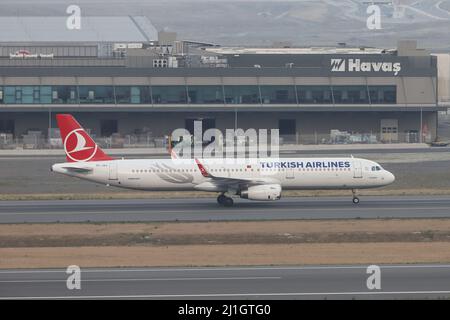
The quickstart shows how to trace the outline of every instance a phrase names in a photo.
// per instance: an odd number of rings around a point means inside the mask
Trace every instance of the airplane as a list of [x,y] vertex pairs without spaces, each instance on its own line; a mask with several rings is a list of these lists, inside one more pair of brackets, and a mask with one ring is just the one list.
[[218,193],[217,202],[226,207],[233,207],[233,197],[237,196],[244,199],[264,201],[275,201],[280,199],[283,190],[332,189],[352,190],[354,205],[360,202],[356,190],[387,186],[395,181],[394,175],[373,161],[353,157],[331,158],[288,158],[276,159],[272,158],[250,159],[250,161],[220,161],[208,158],[198,159],[116,159],[109,156],[98,146],[71,114],[57,114],[56,117],[66,156],[66,162],[54,164],[50,171],[106,185],[130,189],[156,191],[184,191],[189,190],[213,192]]

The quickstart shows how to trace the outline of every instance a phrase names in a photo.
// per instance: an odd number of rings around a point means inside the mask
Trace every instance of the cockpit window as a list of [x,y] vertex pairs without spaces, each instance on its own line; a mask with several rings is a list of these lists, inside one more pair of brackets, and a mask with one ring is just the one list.
[[372,166],[371,170],[374,171],[380,171],[383,169],[379,166]]

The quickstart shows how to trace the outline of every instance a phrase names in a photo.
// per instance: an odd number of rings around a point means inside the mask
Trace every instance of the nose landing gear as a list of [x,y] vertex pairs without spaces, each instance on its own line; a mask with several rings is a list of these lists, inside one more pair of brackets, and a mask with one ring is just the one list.
[[234,202],[232,198],[228,197],[223,194],[220,194],[217,198],[217,202],[221,205],[226,206],[224,207],[229,207],[233,206]]

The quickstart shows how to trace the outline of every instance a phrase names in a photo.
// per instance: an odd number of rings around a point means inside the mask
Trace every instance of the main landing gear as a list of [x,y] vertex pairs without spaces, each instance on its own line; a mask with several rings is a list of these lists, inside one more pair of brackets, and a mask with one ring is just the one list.
[[234,202],[232,198],[225,196],[224,194],[220,194],[217,199],[217,202],[221,205],[226,206],[224,207],[229,207],[233,206]]
[[353,199],[354,200],[352,200],[354,204],[359,204],[360,201],[356,194],[356,190],[354,189],[352,189]]

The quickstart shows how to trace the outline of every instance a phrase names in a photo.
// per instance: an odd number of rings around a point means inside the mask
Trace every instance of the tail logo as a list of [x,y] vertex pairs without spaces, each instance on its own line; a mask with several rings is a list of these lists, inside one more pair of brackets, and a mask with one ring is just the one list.
[[67,157],[74,161],[79,162],[83,162],[88,161],[93,158],[97,151],[97,145],[88,135],[81,127],[70,132],[66,137],[64,141],[64,149],[66,153]]

